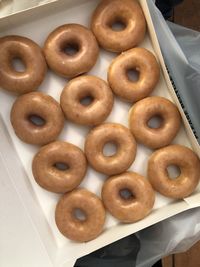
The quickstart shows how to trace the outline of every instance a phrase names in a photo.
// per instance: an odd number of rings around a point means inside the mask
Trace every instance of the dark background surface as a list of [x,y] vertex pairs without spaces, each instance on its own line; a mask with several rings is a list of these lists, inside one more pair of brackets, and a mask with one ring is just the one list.
[[200,31],[200,0],[184,0],[181,4],[175,7],[174,12],[174,22],[183,26],[194,29],[195,30]]
[[[195,30],[200,31],[200,0],[156,0],[156,3],[166,18],[171,20],[178,24],[179,24],[186,27],[191,28]],[[173,9],[171,8],[174,7]]]

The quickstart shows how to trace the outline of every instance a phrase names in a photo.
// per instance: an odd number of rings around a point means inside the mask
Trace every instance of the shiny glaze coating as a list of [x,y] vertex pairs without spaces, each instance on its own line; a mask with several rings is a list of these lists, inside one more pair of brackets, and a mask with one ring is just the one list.
[[[91,25],[92,30],[96,37],[99,43],[104,49],[115,52],[121,52],[129,49],[138,45],[144,38],[146,31],[146,23],[144,15],[142,10],[137,0],[105,0],[100,2],[93,14],[92,18]],[[112,25],[118,22],[122,23],[126,27],[119,31],[113,30]]]
[[[96,127],[90,131],[86,138],[85,145],[85,153],[89,163],[95,170],[108,175],[112,175],[121,173],[125,171],[130,167],[134,160],[136,155],[136,143],[134,138],[129,129],[124,126],[117,123],[105,123]],[[108,143],[112,143],[116,144],[117,150],[115,154],[111,156],[105,156],[103,152],[103,147]]]
[[[5,89],[14,93],[21,94],[27,93],[33,91],[37,89],[44,79],[47,69],[45,60],[40,47],[34,42],[26,37],[16,36],[11,36],[0,37],[0,86]],[[12,64],[14,59],[20,59],[23,63],[26,69],[22,72],[16,71]]]
[[[65,115],[67,119],[79,124],[90,125],[97,125],[103,122],[111,112],[113,105],[113,101],[114,101],[112,92],[107,83],[101,79],[97,77],[93,76],[80,76],[67,83],[61,95],[61,101],[60,99],[61,106]],[[86,97],[91,97],[92,101],[89,105],[85,105],[81,104],[81,100]]]
[[[85,27],[81,25],[77,24],[67,24],[61,26],[52,31],[45,42],[44,47],[44,51],[45,57],[49,67],[55,72],[60,75],[68,78],[72,78],[89,71],[95,64],[97,60],[99,52],[99,48],[95,37],[91,31]],[[78,50],[75,54],[71,55],[66,53],[65,50],[68,47],[73,47]]]
[[[105,206],[112,215],[121,221],[127,223],[135,222],[142,219],[148,215],[152,209],[154,204],[155,198],[155,194],[153,189],[151,185],[146,178],[136,173],[132,172],[126,172],[119,175],[113,176],[107,179],[103,186],[102,191],[102,199]],[[132,194],[130,198],[125,198],[120,195],[120,191],[124,190],[128,190]]]
[[[181,118],[178,109],[172,102],[165,98],[156,96],[152,96],[154,97],[149,97],[142,100],[133,105],[132,109],[130,110],[129,121],[129,126],[131,131],[135,137],[137,141],[153,149],[163,147],[170,144],[177,134],[180,128],[181,122]],[[153,128],[149,127],[148,123],[150,119],[158,115],[162,120],[160,126],[157,128]]]
[[[164,195],[164,196],[176,199],[181,199],[186,197],[190,195],[195,189],[199,182],[200,176],[200,161],[196,154],[190,149],[186,147],[179,145],[171,145],[160,149],[154,152],[149,159],[148,166],[148,178],[154,189]],[[170,178],[167,169],[169,165],[174,165],[180,168],[180,174],[177,178],[173,179]]]
[[[32,164],[32,169],[33,175],[36,181],[39,185],[47,190],[58,193],[64,193],[72,190],[80,184],[84,177],[86,173],[87,168],[87,164],[85,156],[81,149],[74,145],[66,142],[60,141],[55,141],[41,148],[34,158]],[[65,164],[68,168],[65,170],[59,170],[55,165],[59,163]]]
[[[57,226],[61,233],[69,239],[81,242],[86,242],[94,239],[102,232],[105,220],[105,209],[101,200],[96,195],[89,191],[85,189],[80,188],[73,191],[62,196],[57,205],[55,214],[55,218]],[[84,221],[79,220],[74,214],[75,209],[79,209],[85,214],[86,218]]]
[[[155,57],[151,52],[144,48],[137,47],[129,50],[123,53],[114,59],[110,66],[108,70],[108,81],[111,88],[116,95],[125,100],[131,102],[135,102],[144,98],[148,96],[153,90],[157,84],[159,80],[160,75],[160,71],[159,66]],[[138,79],[135,81],[130,80],[128,76],[128,71],[134,70],[139,73]]]
[[[59,103],[50,96],[40,92],[30,92],[32,93],[25,94],[17,98],[12,107],[10,117],[11,123],[17,136],[23,141],[27,143],[32,144],[42,145],[47,144],[53,141],[57,138],[61,131],[64,125],[64,116],[60,107]],[[38,116],[44,120],[44,124],[39,126],[35,124],[30,120],[30,116],[34,116],[32,115]]]

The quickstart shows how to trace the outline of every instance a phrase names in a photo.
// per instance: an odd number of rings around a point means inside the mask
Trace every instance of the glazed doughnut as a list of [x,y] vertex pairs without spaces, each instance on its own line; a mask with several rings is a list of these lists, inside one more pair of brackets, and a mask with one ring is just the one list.
[[[137,141],[153,149],[154,149],[166,146],[170,144],[177,134],[180,128],[181,122],[181,118],[178,109],[172,102],[162,97],[154,96],[153,97],[149,97],[142,100],[133,105],[132,109],[130,111],[129,119],[129,123],[130,129]],[[162,119],[160,125],[158,128],[151,128],[148,124],[150,120],[157,116]]]
[[[103,173],[107,175],[112,175],[121,173],[125,171],[130,167],[134,160],[136,155],[136,142],[129,129],[124,126],[117,123],[105,123],[96,127],[90,131],[86,138],[85,145],[85,153],[89,163],[97,171]],[[116,150],[117,150],[115,154],[111,156],[105,156],[103,150],[104,146],[109,143],[114,143],[116,146]]]
[[[75,24],[67,24],[61,26],[57,28],[50,34],[45,42],[44,47],[44,51],[45,57],[49,67],[55,72],[60,75],[68,78],[72,78],[81,74],[89,71],[95,64],[97,60],[99,52],[99,48],[96,40],[92,32],[85,27],[81,25]],[[71,54],[65,49],[70,48],[74,49],[75,54]]]
[[[97,39],[99,43],[104,49],[115,52],[121,52],[129,49],[138,45],[144,38],[146,31],[146,23],[144,15],[142,10],[139,4],[136,0],[104,0],[99,4],[94,12],[92,19],[91,26],[93,32]],[[125,27],[119,31],[113,29],[113,25],[116,23],[120,23]]]
[[[26,37],[16,36],[11,36],[0,37],[0,86],[7,90],[18,94],[22,94],[27,93],[33,91],[37,89],[44,79],[47,69],[45,60],[41,50],[39,46],[34,42]],[[12,64],[14,59],[20,59],[23,63],[26,69],[22,72],[18,71],[14,68]]]
[[[154,152],[149,159],[148,164],[148,178],[154,189],[163,195],[172,198],[177,199],[181,199],[186,197],[190,195],[195,189],[199,182],[200,176],[200,163],[199,159],[194,152],[190,149],[186,147],[179,145],[171,145],[160,149]],[[176,179],[171,179],[168,173],[167,167],[172,165],[179,166],[180,174]]]
[[[30,144],[42,145],[47,144],[55,140],[60,133],[64,125],[64,116],[60,107],[59,103],[50,96],[44,94],[40,92],[32,92],[21,96],[17,98],[12,107],[10,117],[11,123],[17,136],[23,141]],[[35,116],[42,120],[42,125],[39,125],[31,119]]]
[[[111,88],[116,95],[127,101],[131,102],[135,102],[144,98],[148,96],[153,90],[157,84],[159,80],[160,73],[159,66],[154,55],[146,49],[137,47],[127,51],[123,53],[114,59],[110,66],[108,70],[108,81]],[[138,79],[135,81],[129,79],[128,74],[131,69],[139,73]]]
[[[155,194],[153,189],[151,185],[146,178],[136,173],[132,172],[126,172],[119,175],[113,176],[107,179],[103,186],[102,191],[102,199],[105,206],[112,215],[121,221],[127,223],[135,222],[142,219],[148,215],[152,209],[154,204],[155,198]],[[124,190],[128,191],[130,194],[125,196],[121,195]]]
[[[102,232],[105,220],[105,209],[101,200],[94,194],[88,190],[79,188],[74,190],[73,191],[62,196],[57,205],[55,214],[55,218],[57,226],[60,232],[69,239],[81,242],[85,242],[94,239]],[[77,209],[81,211],[85,216],[84,220],[80,220],[75,213]]]
[[[81,182],[86,174],[87,164],[85,156],[81,149],[72,144],[65,142],[59,141],[55,141],[41,148],[34,158],[32,164],[32,169],[33,175],[37,183],[42,187],[49,191],[60,193],[64,193],[72,190],[78,186]],[[64,164],[64,167],[68,167],[63,170],[59,169],[57,164]]]
[[[65,87],[61,95],[60,103],[66,118],[74,122],[79,124],[90,125],[96,125],[102,123],[107,117],[110,113],[112,109],[113,105],[113,101],[114,101],[112,92],[107,83],[101,79],[93,76],[80,76],[70,81]],[[88,97],[90,97],[92,101],[87,105],[82,104],[80,101]]]

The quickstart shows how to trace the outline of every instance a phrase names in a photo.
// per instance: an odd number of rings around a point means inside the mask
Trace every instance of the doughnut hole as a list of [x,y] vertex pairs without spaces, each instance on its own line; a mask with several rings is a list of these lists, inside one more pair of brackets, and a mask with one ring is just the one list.
[[45,118],[44,120],[41,116],[34,114],[32,114],[28,116],[28,120],[33,126],[40,127],[44,126],[46,123]]
[[16,72],[23,73],[24,73],[26,69],[26,67],[25,63],[21,57],[14,57],[11,62],[11,66],[13,70],[14,69]]
[[90,106],[88,105],[92,104],[93,100],[94,102],[94,97],[90,95],[89,95],[82,97],[80,100],[80,104],[84,106]]
[[126,28],[126,24],[122,21],[121,20],[117,20],[113,22],[110,26],[111,27],[113,31],[122,31]]
[[127,72],[127,76],[129,81],[134,82],[138,81],[139,79],[140,74],[139,70],[135,69],[128,69]]
[[74,41],[66,43],[61,46],[61,51],[68,56],[74,56],[80,51],[80,47],[78,43]]
[[83,222],[87,220],[87,216],[85,212],[81,209],[79,208],[75,208],[73,211],[73,215],[76,220]]
[[134,197],[134,196],[130,190],[126,188],[123,188],[125,189],[122,189],[119,191],[119,195],[123,200],[128,201],[133,199]]
[[108,18],[107,25],[110,29],[116,32],[119,32],[125,30],[125,29],[127,26],[127,19],[122,17],[117,16],[115,17]]
[[87,107],[94,103],[95,99],[95,95],[91,92],[93,91],[91,90],[87,89],[89,90],[81,91],[79,92],[76,97],[76,101],[77,101],[82,105],[80,106]]
[[103,155],[107,157],[109,157],[113,156],[117,153],[118,145],[118,144],[112,141],[110,142],[108,142],[104,145],[103,150]]
[[159,115],[155,115],[149,119],[147,123],[147,126],[152,129],[157,129],[161,128],[164,122],[163,118],[161,118],[163,117]]
[[169,178],[173,180],[174,179],[178,178],[180,176],[181,172],[180,168],[178,167],[180,166],[174,165],[169,165],[167,168],[167,173]]
[[65,163],[61,162],[58,162],[53,165],[56,169],[57,169],[61,171],[67,171],[69,169],[69,165]]

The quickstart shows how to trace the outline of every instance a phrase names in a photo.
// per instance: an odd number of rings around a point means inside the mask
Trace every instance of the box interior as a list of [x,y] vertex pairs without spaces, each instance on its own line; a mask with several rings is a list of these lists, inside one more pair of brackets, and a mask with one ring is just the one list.
[[[11,106],[17,97],[3,90],[0,90],[0,97],[1,101],[0,110],[0,115],[4,125],[10,136],[9,143],[16,150],[21,163],[25,171],[20,179],[28,179],[28,184],[30,196],[26,196],[32,198],[37,204],[38,210],[42,209],[37,218],[32,218],[42,239],[49,255],[56,266],[89,253],[97,249],[166,218],[192,207],[194,201],[190,202],[190,198],[194,198],[200,195],[200,185],[193,195],[185,201],[176,201],[167,198],[157,193],[155,205],[151,214],[143,220],[133,224],[122,224],[107,213],[107,217],[104,232],[95,240],[85,243],[77,243],[69,240],[62,236],[55,225],[54,214],[55,208],[60,195],[46,191],[37,185],[32,175],[31,167],[32,159],[39,147],[23,143],[15,135],[9,120]],[[1,36],[14,34],[25,36],[35,41],[42,47],[48,34],[58,26],[67,23],[78,23],[89,27],[91,15],[99,1],[95,0],[91,1],[61,1],[38,8],[32,10],[32,16],[28,18],[29,11],[25,12],[21,15],[21,21],[13,25],[14,19],[12,23],[9,23],[10,18],[4,20]],[[61,140],[73,143],[83,149],[84,145],[84,139],[91,128],[82,126],[66,121],[65,126],[59,138]],[[44,81],[38,90],[54,97],[58,101],[63,88],[68,80],[58,76],[49,70]],[[121,100],[115,97],[115,103],[112,111],[106,121],[109,122],[118,122],[128,127],[128,112],[132,105]],[[118,55],[101,49],[99,58],[95,66],[89,73],[89,74],[98,76],[106,80],[108,67],[112,60]],[[88,166],[87,174],[80,186],[85,187],[100,196],[101,188],[106,176],[96,172]],[[152,150],[138,143],[138,147],[136,159],[129,169],[146,176],[146,171],[148,159],[152,152]],[[168,89],[166,80],[161,70],[161,75],[160,80],[152,95],[159,95],[172,100]],[[191,143],[188,138],[183,125],[173,143],[180,144],[191,147]],[[140,46],[146,48],[155,53],[152,44],[148,33]],[[23,189],[18,185],[17,191],[22,195],[22,201],[27,202],[26,198],[23,198],[25,187]],[[28,211],[32,217],[33,213],[33,208],[29,205]],[[10,178],[16,180],[15,174],[13,171]],[[38,224],[37,220],[40,221],[40,227]],[[43,230],[46,226],[48,230]],[[41,14],[41,10],[45,11]]]

